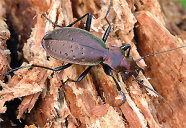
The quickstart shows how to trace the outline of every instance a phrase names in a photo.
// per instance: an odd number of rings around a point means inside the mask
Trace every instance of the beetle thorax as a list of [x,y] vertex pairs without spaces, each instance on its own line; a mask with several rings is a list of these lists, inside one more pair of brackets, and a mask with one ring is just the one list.
[[124,69],[127,70],[127,65],[129,64],[125,63],[125,66],[122,66],[122,63],[124,59],[125,61],[125,57],[121,51],[121,49],[117,47],[111,46],[113,47],[109,47],[109,52],[104,62],[103,63],[108,65],[114,70],[117,72],[121,71],[122,68],[126,68]]
[[139,67],[138,66],[135,61],[134,61],[132,57],[129,57],[125,56],[124,50],[123,52],[122,49],[118,48],[119,47],[115,47],[111,46],[113,47],[109,47],[109,52],[104,62],[103,63],[108,65],[114,70],[117,72],[127,72],[131,74],[133,74],[137,71],[134,70]]

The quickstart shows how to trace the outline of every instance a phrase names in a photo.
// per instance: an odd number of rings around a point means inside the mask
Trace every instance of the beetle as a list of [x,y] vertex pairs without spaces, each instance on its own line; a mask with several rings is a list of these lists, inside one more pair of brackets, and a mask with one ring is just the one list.
[[[54,71],[59,71],[67,68],[71,66],[72,64],[87,65],[89,66],[79,77],[77,80],[67,79],[61,86],[65,84],[68,81],[76,82],[80,82],[88,73],[92,67],[101,64],[106,74],[112,77],[116,85],[118,90],[123,95],[123,99],[119,106],[125,102],[126,98],[124,93],[121,89],[119,85],[112,72],[113,69],[116,73],[123,72],[126,81],[129,77],[133,77],[138,84],[142,85],[157,94],[163,100],[167,103],[173,112],[172,108],[167,102],[159,93],[145,85],[136,78],[141,70],[143,73],[143,69],[138,66],[136,62],[137,62],[146,57],[174,50],[181,48],[186,47],[184,46],[169,50],[161,52],[150,54],[152,55],[147,55],[135,61],[130,55],[131,46],[129,44],[119,47],[112,46],[106,47],[105,43],[109,35],[111,28],[111,26],[107,18],[110,9],[112,4],[112,0],[110,0],[110,4],[105,16],[105,20],[108,22],[108,26],[102,39],[100,39],[94,35],[89,32],[91,26],[92,14],[88,13],[83,16],[72,23],[65,27],[58,25],[53,22],[44,14],[43,15],[46,19],[56,26],[62,29],[57,29],[45,35],[42,40],[42,45],[45,51],[52,57],[64,62],[67,62],[68,64],[53,69],[48,67],[33,64],[16,68],[9,71],[2,75],[6,75],[14,71],[22,68],[31,67],[38,67],[43,68]],[[85,25],[85,30],[78,28],[71,28],[74,24],[86,17],[87,15],[86,27]]]

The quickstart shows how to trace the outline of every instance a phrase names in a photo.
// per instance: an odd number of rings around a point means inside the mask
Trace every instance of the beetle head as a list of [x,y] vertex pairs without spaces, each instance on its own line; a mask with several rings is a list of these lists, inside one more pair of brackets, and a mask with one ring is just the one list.
[[137,77],[140,71],[144,72],[143,69],[138,66],[136,62],[133,58],[134,57],[129,57],[131,56],[127,57],[125,56],[123,60],[122,58],[121,65],[121,72],[124,72],[124,75],[125,79],[126,79],[133,75],[133,76]]

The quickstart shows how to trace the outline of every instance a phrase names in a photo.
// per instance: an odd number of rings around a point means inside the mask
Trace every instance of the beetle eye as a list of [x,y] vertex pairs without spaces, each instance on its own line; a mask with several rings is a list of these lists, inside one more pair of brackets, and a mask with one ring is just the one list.
[[124,72],[124,74],[128,76],[129,74],[129,72]]
[[138,68],[136,70],[139,74],[140,69]]
[[130,78],[130,73],[128,72],[124,72],[124,78],[126,81],[129,76]]

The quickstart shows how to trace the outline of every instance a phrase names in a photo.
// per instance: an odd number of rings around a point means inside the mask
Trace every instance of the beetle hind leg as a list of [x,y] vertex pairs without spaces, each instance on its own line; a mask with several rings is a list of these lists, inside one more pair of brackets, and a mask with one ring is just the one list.
[[62,26],[58,25],[48,18],[44,12],[42,15],[43,16],[49,21],[49,22],[58,27],[63,28]]
[[110,4],[106,14],[105,16],[105,20],[106,20],[109,26],[107,28],[102,39],[105,43],[108,37],[111,29],[111,26],[107,18],[107,16],[111,8],[112,2],[112,0],[110,0]]
[[[85,30],[90,31],[91,24],[92,18],[92,14],[90,13],[88,13],[84,15],[70,24],[67,26],[65,27],[71,27],[75,24],[80,21],[85,17],[87,16],[87,18]],[[47,17],[45,13],[41,15],[44,16],[49,22],[58,27],[63,28],[63,26],[61,26],[55,23]]]
[[84,15],[78,19],[67,26],[67,27],[71,27],[76,23],[80,21],[85,17],[87,16],[86,25],[85,30],[90,31],[91,24],[92,18],[92,14],[90,13],[88,13]]

